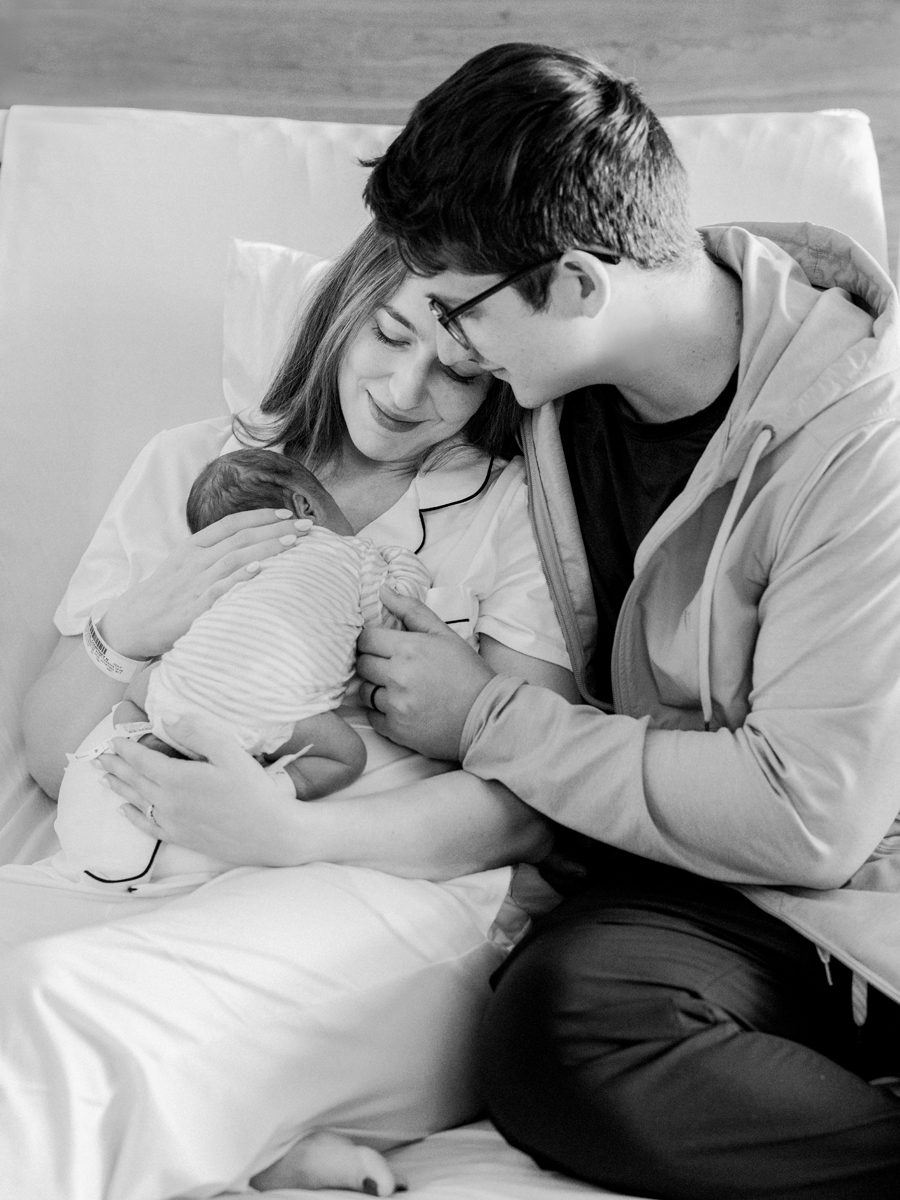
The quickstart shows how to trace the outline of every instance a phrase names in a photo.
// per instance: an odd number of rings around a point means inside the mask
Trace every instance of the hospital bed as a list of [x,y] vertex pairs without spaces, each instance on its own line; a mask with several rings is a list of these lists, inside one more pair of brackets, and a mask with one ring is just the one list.
[[[22,106],[0,114],[0,769],[0,862],[27,862],[53,852],[53,806],[26,773],[19,717],[22,698],[56,640],[51,617],[70,574],[130,461],[156,431],[256,403],[284,344],[296,299],[317,262],[338,252],[367,221],[360,195],[366,172],[358,163],[384,150],[395,128],[142,110]],[[887,269],[887,240],[876,156],[868,119],[857,111],[671,117],[665,122],[689,174],[695,224],[750,220],[806,220],[835,227],[853,236]],[[607,1193],[544,1171],[505,1143],[486,1120],[392,1152],[398,1170],[410,1183],[410,1200],[587,1200]],[[277,1197],[338,1194],[286,1192]]]

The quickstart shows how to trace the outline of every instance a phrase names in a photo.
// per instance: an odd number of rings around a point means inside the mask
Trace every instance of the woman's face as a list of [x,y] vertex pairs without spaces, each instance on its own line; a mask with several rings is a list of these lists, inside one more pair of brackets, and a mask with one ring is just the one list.
[[491,379],[473,363],[458,362],[451,369],[437,358],[435,320],[428,306],[429,280],[410,275],[390,300],[370,317],[346,351],[338,375],[340,405],[350,442],[362,456],[379,463],[416,465],[428,450],[459,432],[484,401]]

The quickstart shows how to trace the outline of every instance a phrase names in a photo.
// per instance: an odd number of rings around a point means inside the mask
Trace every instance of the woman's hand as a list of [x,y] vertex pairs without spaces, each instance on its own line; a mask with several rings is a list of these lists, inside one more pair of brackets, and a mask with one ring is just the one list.
[[189,628],[195,618],[235,584],[257,573],[261,560],[286,550],[313,525],[309,519],[296,519],[290,510],[259,509],[229,515],[184,540],[150,576],[114,600],[100,622],[103,637],[119,654],[136,659],[155,657],[165,652]]
[[[206,762],[172,760],[133,741],[115,739],[116,753],[97,758],[109,787],[126,801],[120,811],[137,827],[154,838],[179,844],[236,864],[262,866],[297,866],[314,861],[367,867],[407,877],[443,880],[520,860],[537,861],[551,847],[545,820],[501,786],[457,770],[376,794],[330,797],[306,804],[288,796],[232,736],[207,719],[186,716],[169,726],[170,737],[207,758]],[[152,821],[146,814],[152,804]]]
[[129,821],[150,836],[243,865],[297,865],[297,830],[306,806],[289,797],[227,731],[198,715],[162,722],[174,742],[187,747],[208,761],[175,760],[130,740],[114,739],[115,753],[104,755],[95,761],[108,773],[104,778],[108,786],[126,801],[120,810]]

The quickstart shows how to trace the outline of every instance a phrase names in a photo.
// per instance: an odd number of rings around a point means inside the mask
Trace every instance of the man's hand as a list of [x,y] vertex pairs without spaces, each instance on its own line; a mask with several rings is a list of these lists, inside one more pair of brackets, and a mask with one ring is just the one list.
[[406,631],[377,628],[365,628],[358,642],[357,670],[365,682],[361,694],[372,710],[370,721],[376,731],[431,758],[458,762],[462,731],[471,706],[494,672],[464,640],[421,602],[382,588],[381,598],[386,607],[404,622]]

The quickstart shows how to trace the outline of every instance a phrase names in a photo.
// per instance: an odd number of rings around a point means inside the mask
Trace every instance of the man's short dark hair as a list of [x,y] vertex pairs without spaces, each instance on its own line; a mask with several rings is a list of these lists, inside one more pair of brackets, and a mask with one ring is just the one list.
[[[495,46],[473,57],[416,105],[406,126],[382,157],[374,161],[364,196],[380,227],[394,236],[412,269],[429,276],[450,268],[473,274],[509,274],[531,261],[548,260],[570,248],[603,246],[645,268],[691,261],[700,242],[688,219],[686,174],[665,131],[634,85],[585,55],[536,44],[516,43]],[[544,301],[549,270],[524,277],[517,289],[535,306]]]

